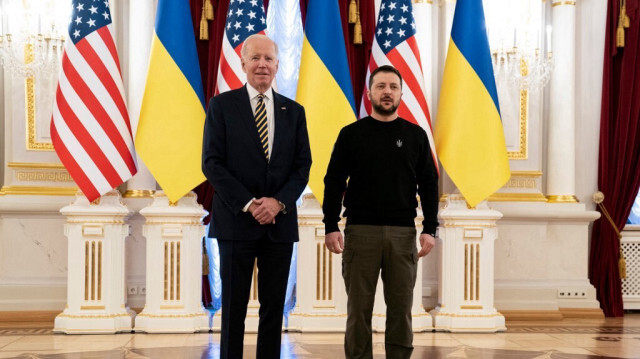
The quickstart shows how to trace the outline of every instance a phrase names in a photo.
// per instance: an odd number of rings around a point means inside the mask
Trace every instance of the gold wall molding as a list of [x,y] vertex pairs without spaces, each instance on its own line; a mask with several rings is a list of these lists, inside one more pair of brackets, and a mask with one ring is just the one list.
[[10,168],[29,169],[52,169],[67,170],[61,163],[54,163],[20,162],[8,162],[7,166]]
[[[35,92],[36,82],[35,76],[25,79],[25,106],[26,128],[26,149],[34,151],[54,151],[53,143],[48,142],[38,142],[37,138],[36,123],[36,97]],[[35,57],[33,48],[31,44],[26,44],[24,50],[25,63],[33,62]]]
[[541,193],[495,193],[489,197],[488,201],[501,202],[547,202],[547,198]]
[[433,0],[412,0],[412,3],[417,4],[425,3],[428,4],[433,4]]
[[86,306],[82,306],[81,305],[80,310],[104,310],[105,308],[105,306],[103,305],[99,306],[95,305],[90,305]]
[[36,171],[16,171],[15,174],[17,181],[32,182],[74,182],[71,176],[66,172]]
[[[507,154],[509,159],[524,160],[528,158],[528,136],[527,132],[528,128],[528,118],[529,96],[528,90],[520,90],[519,121],[519,143],[517,151],[508,151]],[[528,70],[526,62],[521,64],[521,73],[524,75],[528,74]]]
[[[549,200],[541,193],[495,193],[486,200],[496,202],[546,202]],[[449,194],[443,194],[440,198],[439,202],[445,202],[448,198]]]
[[153,198],[155,193],[155,190],[127,190],[123,195],[124,198]]
[[548,194],[547,199],[549,203],[579,203],[578,199],[573,195],[549,195]]
[[561,1],[557,2],[552,2],[551,6],[553,7],[560,6],[566,6],[564,5],[574,6],[576,5],[576,1]]
[[509,179],[509,180],[503,187],[509,188],[536,189],[537,187],[537,182],[535,179],[529,178],[521,178],[513,177]]
[[542,174],[544,174],[540,171],[512,171],[511,174],[512,177],[542,177]]
[[0,195],[32,195],[55,196],[75,196],[78,189],[77,187],[64,187],[42,186],[19,186],[5,186],[0,189]]

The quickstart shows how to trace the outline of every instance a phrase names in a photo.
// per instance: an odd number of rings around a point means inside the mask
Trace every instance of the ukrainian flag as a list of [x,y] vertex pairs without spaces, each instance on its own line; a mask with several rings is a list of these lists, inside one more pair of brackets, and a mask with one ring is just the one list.
[[434,140],[441,163],[470,206],[474,207],[502,187],[510,177],[510,171],[490,53],[483,11],[482,0],[457,0],[448,52],[445,64],[434,134]]
[[324,189],[323,179],[327,169],[333,146],[342,127],[356,120],[355,105],[339,9],[337,0],[308,0],[307,11],[296,100],[305,107],[311,150],[314,159],[310,173],[309,187],[322,205]]
[[201,157],[204,121],[205,117],[203,89],[195,43],[195,38],[188,1],[159,0],[147,79],[135,141],[135,147],[141,158],[171,201],[176,201],[205,180],[201,167]]

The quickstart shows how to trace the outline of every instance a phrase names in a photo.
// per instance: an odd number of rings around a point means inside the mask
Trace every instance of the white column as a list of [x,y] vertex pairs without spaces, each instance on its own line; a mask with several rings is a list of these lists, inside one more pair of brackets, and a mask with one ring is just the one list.
[[147,242],[146,254],[146,303],[144,309],[136,318],[134,331],[151,333],[190,333],[210,330],[209,314],[204,308],[201,300],[202,286],[202,240],[205,234],[202,218],[208,213],[197,202],[197,196],[192,192],[180,199],[176,205],[171,205],[167,196],[161,191],[155,191],[152,204],[139,211],[147,220],[142,230]]
[[552,13],[552,48],[555,65],[550,82],[547,169],[547,190],[549,202],[577,202],[575,194],[575,77],[576,56],[575,51],[576,28],[575,7],[576,1],[554,0],[551,5]]
[[435,250],[438,255],[438,305],[431,311],[434,321],[434,329],[438,331],[463,332],[494,332],[506,330],[504,317],[494,308],[494,243],[498,234],[496,221],[503,216],[500,212],[489,209],[485,200],[474,209],[468,209],[463,196],[459,194],[453,194],[448,197],[446,206],[439,214],[441,224],[440,235]]
[[61,213],[66,216],[65,233],[68,238],[68,262],[67,305],[64,311],[55,318],[54,332],[70,334],[111,334],[124,331],[131,331],[135,313],[126,307],[125,278],[125,239],[129,234],[129,225],[124,221],[133,213],[122,204],[119,192],[113,190],[101,197],[97,203],[90,204],[84,195],[78,194],[74,203],[61,209]]
[[[129,43],[128,94],[128,106],[133,134],[135,138],[146,80],[152,36],[154,30],[155,12],[154,2],[149,0],[129,1]],[[127,190],[124,197],[151,197],[156,188],[155,180],[141,159],[137,155],[138,173],[127,182]]]

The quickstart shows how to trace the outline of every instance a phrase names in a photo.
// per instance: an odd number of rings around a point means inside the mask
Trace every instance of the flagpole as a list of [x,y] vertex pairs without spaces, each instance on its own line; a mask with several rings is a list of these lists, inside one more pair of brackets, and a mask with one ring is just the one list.
[[[136,134],[144,90],[154,25],[155,6],[152,1],[129,1],[129,15],[128,70],[127,74],[128,80],[128,105],[132,130],[134,139]],[[138,167],[138,173],[127,182],[127,190],[124,195],[125,198],[151,198],[156,188],[156,181],[138,155],[136,155]]]

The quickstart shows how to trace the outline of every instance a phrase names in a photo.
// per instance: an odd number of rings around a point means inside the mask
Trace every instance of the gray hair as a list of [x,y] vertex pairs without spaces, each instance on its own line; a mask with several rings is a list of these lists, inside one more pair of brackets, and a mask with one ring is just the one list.
[[246,58],[248,49],[246,51],[247,46],[246,45],[251,41],[255,39],[264,39],[269,41],[274,45],[276,58],[277,60],[278,54],[278,45],[271,39],[267,36],[263,34],[253,34],[245,39],[244,43],[241,50],[241,56],[243,59]]

